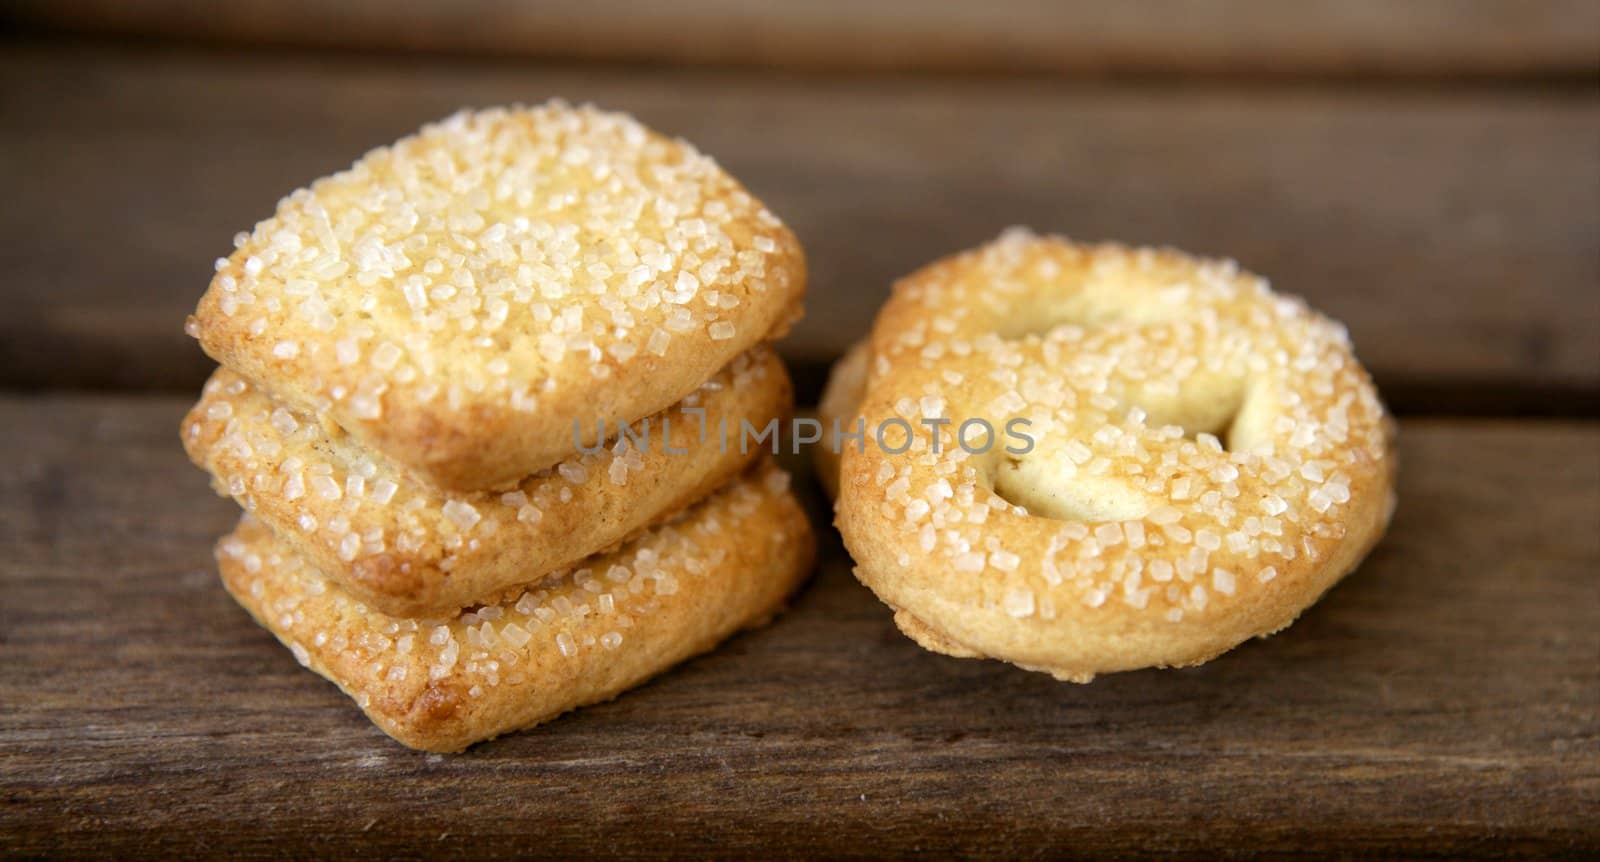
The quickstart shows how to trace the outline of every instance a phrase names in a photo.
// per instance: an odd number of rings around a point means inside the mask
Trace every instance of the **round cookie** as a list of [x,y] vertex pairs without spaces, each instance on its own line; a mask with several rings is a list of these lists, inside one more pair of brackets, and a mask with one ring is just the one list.
[[[1358,563],[1380,536],[1394,507],[1392,426],[1343,329],[1228,262],[1195,259],[1174,251],[1078,244],[1015,230],[985,247],[937,262],[897,283],[872,332],[868,378],[860,410],[869,429],[887,428],[883,444],[843,454],[836,516],[861,580],[894,609],[901,629],[928,649],[955,655],[993,657],[1078,682],[1110,671],[1201,663],[1249,638],[1279,631]],[[958,428],[970,419],[989,423],[992,439],[972,424],[963,445]]]
[[274,215],[236,239],[186,328],[210,355],[298,412],[325,418],[422,481],[450,491],[502,488],[571,454],[573,421],[630,421],[667,409],[746,349],[782,333],[798,316],[806,279],[803,254],[792,233],[729,175],[687,143],[654,133],[627,116],[554,102],[538,107],[462,112],[362,157],[354,166],[283,198]]
[[447,615],[511,587],[529,584],[549,573],[617,544],[632,534],[675,513],[726,483],[760,456],[760,448],[722,442],[719,425],[737,429],[742,421],[758,427],[789,413],[793,396],[783,365],[769,346],[762,345],[739,357],[670,409],[633,423],[637,441],[608,426],[609,447],[594,453],[576,454],[502,492],[441,493],[416,481],[345,437],[283,407],[227,369],[219,369],[184,422],[183,442],[194,462],[212,474],[214,486],[272,528],[296,552],[355,597],[385,613],[400,616]]
[[768,461],[667,524],[654,528],[615,552],[593,558],[519,595],[435,620],[390,617],[364,606],[298,558],[258,521],[246,515],[235,532],[218,542],[217,557],[224,583],[232,595],[304,665],[339,685],[386,734],[413,748],[450,753],[498,735],[544,722],[572,709],[611,698],[686,659],[706,651],[735,632],[766,623],[808,573],[815,547],[807,519],[788,489],[787,475]]

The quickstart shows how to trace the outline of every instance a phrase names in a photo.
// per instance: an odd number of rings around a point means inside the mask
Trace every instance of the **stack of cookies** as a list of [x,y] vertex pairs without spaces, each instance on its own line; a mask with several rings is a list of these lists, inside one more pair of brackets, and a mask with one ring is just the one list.
[[809,569],[813,537],[783,473],[737,432],[783,418],[793,405],[785,369],[767,344],[798,319],[805,282],[804,256],[790,231],[710,159],[621,115],[554,103],[542,107],[457,114],[290,195],[224,259],[187,328],[219,367],[181,429],[187,452],[247,514],[216,549],[223,580],[237,600],[309,667],[342,687],[383,731],[412,747],[448,752],[610,697],[772,615]]

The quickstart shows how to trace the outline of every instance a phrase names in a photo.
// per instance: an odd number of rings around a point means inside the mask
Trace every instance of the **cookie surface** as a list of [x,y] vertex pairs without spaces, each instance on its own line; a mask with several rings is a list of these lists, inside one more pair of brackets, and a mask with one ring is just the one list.
[[[1078,682],[1107,671],[1201,663],[1251,637],[1281,630],[1360,560],[1382,533],[1393,507],[1392,427],[1342,328],[1227,262],[1195,259],[1173,251],[1079,244],[1014,230],[988,246],[935,263],[901,281],[874,326],[861,414],[871,429],[888,423],[887,445],[844,451],[837,515],[860,578],[895,611],[899,627],[925,647],[954,655],[993,657]],[[975,424],[961,443],[960,425],[976,418],[993,429],[990,438]]]
[[208,354],[300,413],[323,416],[425,482],[450,491],[496,489],[555,463],[571,452],[572,421],[629,421],[667,409],[747,348],[779,334],[797,318],[806,280],[803,254],[792,233],[729,175],[687,143],[659,136],[625,115],[552,103],[543,106],[458,113],[285,197],[274,215],[237,239],[187,326]]
[[390,617],[365,606],[308,567],[258,521],[246,515],[235,532],[218,542],[217,556],[224,583],[237,600],[307,666],[347,692],[378,727],[407,746],[432,751],[458,751],[478,741],[543,722],[576,707],[607,700],[744,629],[767,622],[808,573],[814,551],[809,522],[788,489],[787,474],[767,462],[687,511],[681,518],[655,528],[615,552],[588,559],[582,565],[511,599],[434,621]]
[[723,443],[718,424],[761,426],[788,413],[793,399],[785,369],[771,348],[760,346],[741,356],[670,409],[632,424],[640,442],[608,426],[609,447],[597,453],[576,455],[504,492],[445,494],[420,483],[342,436],[281,406],[232,372],[219,368],[184,422],[183,440],[194,462],[212,474],[214,486],[271,527],[294,551],[361,601],[397,616],[447,615],[606,549],[719,488],[761,455],[759,446],[742,451],[735,436]]

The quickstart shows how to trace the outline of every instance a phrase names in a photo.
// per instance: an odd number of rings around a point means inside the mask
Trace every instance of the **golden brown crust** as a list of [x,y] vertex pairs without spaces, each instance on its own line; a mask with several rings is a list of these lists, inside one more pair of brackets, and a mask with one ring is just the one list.
[[[914,431],[908,453],[844,451],[837,520],[864,583],[893,608],[905,633],[937,652],[994,657],[1077,682],[1102,672],[1201,663],[1248,638],[1281,630],[1358,562],[1383,533],[1393,506],[1392,425],[1341,329],[1229,263],[1193,259],[1173,251],[1082,245],[1013,231],[989,246],[935,263],[899,282],[873,328],[869,378],[859,411],[870,428],[898,420]],[[956,425],[972,417],[987,420],[1000,436],[987,451],[969,453],[953,439]],[[951,418],[938,455],[924,419]],[[1018,417],[1033,446],[1001,430]],[[907,437],[897,426],[887,440],[895,448]]]
[[[759,427],[791,410],[791,388],[781,361],[769,347],[760,346],[738,358],[672,409],[632,424],[646,433],[646,449],[631,444],[573,458],[524,480],[509,492],[443,494],[419,483],[349,440],[281,406],[226,369],[219,369],[184,422],[183,442],[195,463],[213,474],[215,487],[267,524],[296,552],[359,599],[390,615],[429,616],[448,614],[514,586],[530,584],[550,572],[611,547],[641,529],[666,518],[724,484],[759,456],[759,449],[742,452],[737,444],[719,445],[717,426],[747,421]],[[670,432],[670,451],[663,444],[663,430]],[[615,444],[619,433],[612,427],[607,436]]]
[[740,353],[786,329],[798,317],[806,279],[803,252],[790,231],[712,160],[621,115],[553,103],[539,107],[463,112],[365,156],[352,167],[287,196],[219,267],[188,328],[208,354],[298,412],[324,417],[424,482],[449,491],[501,488],[570,454],[572,420],[632,421],[667,409]]
[[779,468],[766,461],[670,523],[654,528],[615,552],[588,559],[580,567],[507,600],[434,622],[391,617],[362,605],[295,556],[264,525],[246,515],[236,532],[218,542],[217,556],[224,583],[237,600],[305,664],[347,692],[378,727],[407,746],[432,751],[458,751],[478,741],[543,722],[572,709],[611,698],[686,659],[707,651],[732,633],[767,622],[807,574],[815,551],[810,527]]

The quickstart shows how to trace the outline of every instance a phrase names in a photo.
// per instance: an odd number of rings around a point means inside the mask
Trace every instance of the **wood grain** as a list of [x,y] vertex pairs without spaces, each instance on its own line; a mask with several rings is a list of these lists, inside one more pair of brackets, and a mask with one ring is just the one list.
[[233,235],[266,215],[281,194],[457,107],[566,96],[627,110],[712,152],[794,227],[808,249],[813,276],[807,319],[784,346],[812,397],[821,368],[863,333],[892,280],[933,258],[987,240],[1009,224],[1232,256],[1350,325],[1359,351],[1399,411],[1600,413],[1600,370],[1592,340],[1600,325],[1600,104],[1589,95],[1293,87],[1284,89],[772,77],[715,72],[639,73],[591,68],[75,49],[37,44],[0,50],[0,180],[11,196],[0,212],[0,257],[10,306],[0,318],[0,386],[193,389],[209,365],[179,329]]
[[1015,0],[910,2],[695,0],[660,5],[629,0],[588,0],[582,3],[526,3],[509,0],[402,0],[350,0],[336,4],[299,0],[218,4],[201,0],[161,0],[132,4],[110,0],[18,0],[10,4],[13,23],[40,29],[255,45],[460,53],[835,70],[1157,74],[1356,77],[1381,76],[1592,76],[1600,62],[1600,9],[1586,0],[1412,0],[1403,4],[1377,0],[1185,0],[1157,3]]
[[817,579],[780,621],[617,700],[452,757],[417,755],[385,739],[332,687],[307,672],[227,599],[212,573],[209,544],[235,517],[180,454],[174,428],[185,405],[178,398],[52,397],[0,399],[0,539],[7,552],[0,583],[0,854],[363,854],[449,857],[486,854],[801,855],[1211,856],[1223,850],[1467,856],[1600,852],[1600,460],[1600,424],[1404,422],[1400,509],[1391,534],[1365,566],[1286,632],[1196,669],[1117,674],[1080,688],[995,663],[952,660],[922,651],[895,632],[884,609],[849,576],[847,560],[830,532]]

